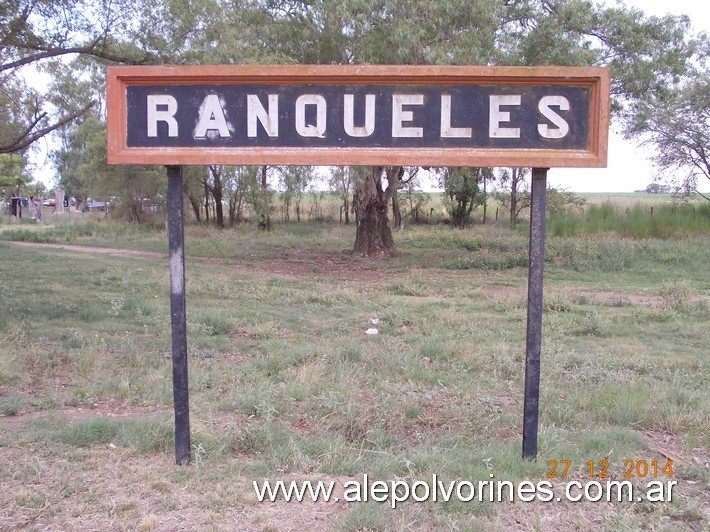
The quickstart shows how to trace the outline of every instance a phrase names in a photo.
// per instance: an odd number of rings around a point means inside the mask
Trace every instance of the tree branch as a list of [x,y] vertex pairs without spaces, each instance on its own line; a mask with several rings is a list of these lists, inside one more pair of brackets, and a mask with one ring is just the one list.
[[79,111],[65,117],[56,123],[33,132],[32,129],[45,117],[47,113],[40,114],[22,134],[4,145],[0,145],[0,153],[12,153],[22,151],[34,142],[55,130],[63,126],[82,115],[86,113],[89,109],[95,105],[96,101],[91,101],[89,104]]

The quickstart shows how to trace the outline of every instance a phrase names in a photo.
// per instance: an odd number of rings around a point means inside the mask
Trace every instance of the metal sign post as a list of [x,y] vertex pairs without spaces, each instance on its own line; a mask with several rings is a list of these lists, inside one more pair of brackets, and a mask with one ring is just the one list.
[[183,179],[181,166],[167,166],[168,190],[167,201],[170,277],[170,296],[174,408],[175,424],[175,457],[177,465],[187,465],[190,460],[190,436],[188,382],[188,371],[186,323],[185,273],[184,256]]
[[543,290],[546,204],[547,168],[533,168],[532,173],[531,204],[527,314],[524,402],[523,429],[523,458],[535,458],[537,453],[541,340],[542,334]]

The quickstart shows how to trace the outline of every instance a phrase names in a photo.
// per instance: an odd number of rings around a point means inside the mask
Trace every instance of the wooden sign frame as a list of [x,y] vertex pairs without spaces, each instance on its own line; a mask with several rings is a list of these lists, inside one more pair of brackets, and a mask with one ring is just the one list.
[[[108,164],[202,165],[213,164],[246,165],[260,164],[299,165],[373,165],[551,167],[605,167],[607,163],[610,79],[609,69],[592,67],[489,67],[467,66],[402,66],[306,65],[288,66],[120,66],[107,68],[108,144]],[[499,147],[451,147],[433,146],[379,147],[340,147],[246,146],[236,147],[192,146],[128,146],[128,87],[173,86],[193,86],[197,85],[239,85],[285,87],[302,85],[355,87],[364,86],[401,87],[405,90],[420,87],[428,88],[473,85],[488,87],[517,86],[527,90],[534,86],[588,87],[588,132],[585,146],[575,149]]]

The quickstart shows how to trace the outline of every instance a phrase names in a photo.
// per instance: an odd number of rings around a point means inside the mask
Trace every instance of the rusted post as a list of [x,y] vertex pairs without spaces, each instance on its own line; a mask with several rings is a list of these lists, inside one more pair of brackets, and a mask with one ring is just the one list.
[[187,465],[190,461],[190,435],[188,381],[188,364],[187,353],[184,242],[183,195],[183,178],[181,166],[167,166],[168,184],[167,202],[170,276],[170,298],[172,345],[173,387],[175,426],[175,456],[177,465]]
[[526,346],[524,404],[522,453],[524,458],[537,458],[540,369],[540,363],[542,328],[544,258],[546,207],[547,168],[533,168],[532,174],[530,231]]

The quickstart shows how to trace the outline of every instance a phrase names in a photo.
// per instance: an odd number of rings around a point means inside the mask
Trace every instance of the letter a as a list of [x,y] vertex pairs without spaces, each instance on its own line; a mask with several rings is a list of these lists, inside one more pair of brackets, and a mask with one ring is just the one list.
[[227,138],[231,136],[229,129],[219,98],[216,94],[210,94],[205,97],[199,111],[198,122],[194,134],[194,138],[204,138],[208,136],[208,131],[216,131],[220,137]]

